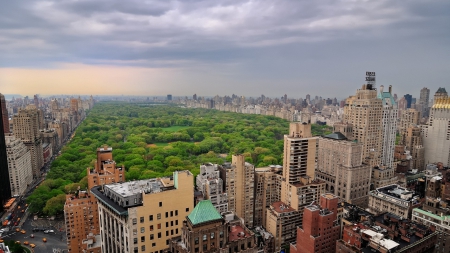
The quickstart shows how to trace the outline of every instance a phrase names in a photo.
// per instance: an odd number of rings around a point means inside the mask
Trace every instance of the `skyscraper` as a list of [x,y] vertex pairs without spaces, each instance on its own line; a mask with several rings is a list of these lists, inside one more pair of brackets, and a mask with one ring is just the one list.
[[43,152],[39,129],[39,116],[37,108],[33,105],[29,105],[24,109],[19,109],[18,114],[14,116],[13,120],[14,124],[14,135],[23,141],[27,147],[31,152],[33,175],[34,177],[38,177],[40,173],[40,169],[44,166],[43,156]]
[[392,95],[392,86],[389,86],[388,92],[384,91],[384,87],[380,85],[380,91],[377,97],[382,100],[383,107],[382,126],[382,134],[381,157],[381,165],[391,168],[393,167],[394,155],[394,150],[396,138],[398,111],[397,105]]
[[200,165],[200,174],[196,178],[196,184],[197,190],[201,192],[204,199],[210,200],[213,205],[220,214],[224,213],[228,211],[228,199],[226,191],[223,190],[224,186],[223,180],[220,177],[219,165],[215,164],[208,163]]
[[408,94],[404,95],[405,100],[406,98],[407,104],[407,108],[411,108],[412,100],[412,95]]
[[4,101],[4,97],[5,96],[1,95],[0,100],[2,104],[1,107],[2,107],[0,118],[1,122],[0,123],[0,210],[3,210],[3,205],[11,196],[11,190],[9,172],[8,168],[7,155],[6,148],[5,139],[4,118],[5,120],[4,113],[3,107]]
[[4,133],[9,133],[10,131],[9,121],[8,112],[6,108],[6,101],[4,95],[0,93],[0,108],[2,112],[2,118]]
[[25,145],[20,139],[17,139],[13,136],[6,136],[6,145],[8,156],[8,164],[9,174],[11,186],[11,195],[20,195],[24,194],[27,188],[32,182],[33,178],[31,157],[31,153]]
[[430,110],[430,114],[429,119],[426,125],[422,127],[423,144],[425,149],[425,164],[431,163],[442,162],[445,167],[450,166],[450,99],[447,94],[445,88],[439,88],[434,97],[435,97],[434,104]]
[[430,89],[429,89],[425,87],[423,88],[422,88],[420,92],[419,102],[420,106],[421,104],[422,110],[421,112],[423,117],[428,117],[429,107],[429,101]]

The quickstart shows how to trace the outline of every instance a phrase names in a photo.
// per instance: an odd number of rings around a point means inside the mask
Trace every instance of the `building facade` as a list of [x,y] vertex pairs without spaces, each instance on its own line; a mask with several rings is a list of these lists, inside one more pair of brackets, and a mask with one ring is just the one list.
[[410,169],[416,169],[420,171],[425,170],[425,149],[423,143],[421,132],[421,128],[417,126],[412,125],[408,127],[405,133],[402,137],[402,142],[406,149],[410,152],[411,158],[410,165]]
[[280,201],[281,197],[282,166],[268,166],[270,167],[256,168],[255,171],[255,187],[254,222],[254,226],[262,226],[266,228],[266,218],[267,210],[272,203]]
[[172,237],[180,236],[183,222],[193,209],[194,205],[194,176],[188,171],[178,171],[173,173],[173,177],[151,179],[112,184],[94,187],[91,191],[98,200],[101,242],[103,253],[156,252],[160,253],[169,249],[169,242]]
[[220,177],[219,165],[215,164],[208,163],[200,166],[200,174],[196,178],[196,185],[197,189],[202,193],[204,199],[210,200],[215,208],[221,213],[228,212],[228,198],[227,194],[224,190],[224,185],[223,181]]
[[369,194],[369,208],[371,212],[378,214],[386,212],[389,212],[398,216],[406,219],[411,218],[412,209],[413,209],[421,205],[418,196],[414,192],[402,187],[395,185],[388,185],[390,186],[385,186],[372,191]]
[[29,150],[21,140],[17,139],[13,136],[7,136],[5,137],[8,160],[8,165],[9,175],[11,187],[11,196],[22,195],[26,192],[28,186],[32,183],[33,179],[32,167],[31,154]]
[[450,99],[447,95],[447,93],[444,88],[441,88],[436,92],[435,97],[434,104],[430,110],[430,116],[426,125],[422,127],[422,132],[423,144],[425,148],[425,164],[440,162],[446,167],[450,165]]
[[384,87],[380,85],[380,92],[378,93],[378,97],[382,102],[382,108],[383,106],[382,115],[382,133],[381,156],[381,165],[389,168],[393,168],[394,158],[394,150],[396,138],[397,125],[398,113],[398,108],[392,94],[392,86],[389,86],[388,92],[384,91]]
[[343,201],[362,206],[367,206],[368,202],[368,193],[370,189],[371,169],[369,165],[363,163],[362,155],[363,144],[361,143],[348,140],[341,132],[336,132],[319,138],[318,166],[316,173],[316,177],[326,182],[326,191],[335,194]]
[[[1,113],[0,118],[1,122],[0,123],[0,186],[1,184],[0,191],[0,210],[3,210],[3,205],[12,197],[11,192],[10,177],[8,168],[8,164],[6,147],[5,136],[4,121],[6,110],[4,112],[3,108],[0,112]],[[0,97],[0,102],[5,102],[2,94]]]

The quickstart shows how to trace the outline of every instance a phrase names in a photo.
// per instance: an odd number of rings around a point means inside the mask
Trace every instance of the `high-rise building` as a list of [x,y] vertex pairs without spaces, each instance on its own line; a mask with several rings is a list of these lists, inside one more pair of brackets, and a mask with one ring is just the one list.
[[255,169],[255,200],[254,209],[255,207],[254,216],[254,226],[261,226],[266,227],[266,214],[268,209],[272,203],[280,201],[281,197],[282,166],[276,165],[278,166],[273,166],[258,168]]
[[363,163],[362,158],[362,154],[363,144],[348,140],[341,132],[336,132],[319,138],[319,143],[318,164],[316,173],[316,177],[326,182],[326,191],[335,194],[342,200],[360,206],[367,206],[368,202],[368,193],[370,189],[371,169],[369,165]]
[[424,159],[425,151],[421,134],[421,128],[417,126],[412,125],[406,129],[406,133],[402,137],[402,143],[409,152],[412,158],[411,160],[410,167],[412,169],[416,169],[420,171],[425,170],[425,161]]
[[425,164],[442,162],[444,167],[450,166],[450,99],[447,95],[447,93],[444,88],[439,88],[435,95],[434,104],[430,110],[430,115],[427,124],[422,127],[423,144],[425,148]]
[[200,253],[219,252],[231,252],[235,253],[242,252],[248,253],[253,252],[257,252],[257,246],[255,234],[246,227],[239,218],[231,212],[222,215],[217,211],[209,200],[202,200],[197,205],[192,212],[188,215],[183,223],[181,230],[181,236],[174,237],[170,239],[170,247],[168,252],[173,253],[185,253],[196,252]]
[[183,222],[193,209],[194,205],[194,178],[192,173],[188,171],[175,171],[171,177],[158,178],[97,186],[91,189],[98,202],[102,252],[115,253],[148,252],[162,252],[169,249],[169,239],[180,235],[183,226]]
[[425,87],[423,88],[422,88],[420,92],[419,102],[420,106],[421,104],[422,110],[421,112],[423,117],[428,117],[429,113],[429,101],[430,89],[429,89]]
[[389,86],[388,92],[384,91],[384,87],[380,85],[380,91],[378,94],[378,98],[382,100],[383,111],[382,118],[382,134],[381,157],[381,165],[391,168],[393,167],[394,157],[394,150],[396,138],[398,111],[397,105],[392,95],[392,86]]
[[281,192],[281,202],[291,207],[299,213],[300,217],[300,222],[302,221],[301,217],[303,213],[303,208],[314,201],[318,201],[320,194],[325,193],[325,182],[315,178],[315,171],[317,167],[318,147],[318,137],[313,137],[311,131],[311,123],[304,123],[294,122],[290,124],[289,134],[284,136],[284,147],[283,174]]
[[253,165],[245,161],[245,157],[242,155],[233,155],[231,164],[224,164],[220,169],[221,173],[221,177],[224,182],[225,190],[228,197],[228,210],[233,212],[244,220],[246,226],[251,228],[253,227],[254,211],[254,175],[255,169]]
[[5,138],[8,157],[8,165],[9,175],[11,187],[11,195],[23,195],[28,187],[32,182],[33,178],[32,168],[31,153],[25,145],[21,140],[17,139],[13,136],[6,136]]
[[37,178],[40,174],[40,169],[44,166],[42,144],[40,136],[39,127],[39,117],[37,108],[33,105],[29,105],[24,109],[19,109],[18,114],[14,116],[13,120],[14,128],[14,136],[22,140],[31,152],[32,165],[33,171],[33,176]]
[[169,94],[167,96],[167,101],[172,101],[172,96],[173,95]]
[[408,94],[404,95],[405,100],[406,98],[407,104],[407,108],[411,108],[412,100],[412,95]]
[[2,118],[4,133],[10,133],[10,129],[8,113],[6,106],[6,101],[4,95],[0,93],[0,108],[2,112]]
[[337,218],[338,206],[338,197],[328,193],[320,195],[320,204],[316,203],[312,203],[306,207],[305,206],[303,217],[303,228],[297,228],[297,238],[296,243],[290,245],[290,252],[295,253],[323,253],[334,252],[336,247],[336,242],[339,238],[340,225]]
[[286,245],[295,241],[296,237],[296,231],[297,227],[301,225],[301,216],[298,211],[284,203],[280,201],[272,203],[267,210],[266,216],[266,227],[267,231],[271,233],[274,237],[275,245],[275,250],[279,251],[283,245]]
[[363,144],[363,160],[368,164],[372,166],[379,166],[381,163],[382,141],[383,128],[382,124],[383,108],[382,100],[378,98],[376,89],[372,85],[366,84],[368,85],[363,85],[361,89],[358,89],[355,96],[351,96],[347,98],[344,110],[344,123],[350,123],[353,127],[353,131],[352,135],[355,140]]
[[97,149],[97,160],[93,168],[87,168],[88,182],[88,189],[74,189],[73,193],[67,195],[64,207],[64,212],[66,228],[68,249],[70,253],[82,253],[86,252],[101,253],[101,246],[98,205],[94,195],[90,193],[90,189],[96,186],[114,183],[120,183],[125,181],[125,168],[117,166],[112,156],[112,148],[105,146]]
[[[7,111],[2,109],[0,112],[1,113],[0,118],[1,122],[0,123],[0,186],[0,210],[3,210],[3,206],[5,202],[9,200],[11,196],[11,192],[10,179],[8,167],[8,159],[7,155],[5,139],[4,118],[4,113]],[[0,96],[3,97],[3,101],[0,97],[0,102],[3,103],[4,101],[3,95]],[[1,105],[3,108],[3,104]]]
[[407,129],[412,125],[419,125],[421,116],[420,117],[420,112],[415,109],[410,109],[412,108],[405,110],[401,115],[400,119],[400,123],[398,129],[400,133],[400,135],[404,135],[405,134]]
[[215,164],[208,163],[200,166],[200,172],[196,179],[196,185],[197,189],[202,193],[204,199],[210,200],[214,207],[221,213],[228,212],[228,200],[227,193],[223,191],[224,185],[223,181],[220,177],[219,165]]

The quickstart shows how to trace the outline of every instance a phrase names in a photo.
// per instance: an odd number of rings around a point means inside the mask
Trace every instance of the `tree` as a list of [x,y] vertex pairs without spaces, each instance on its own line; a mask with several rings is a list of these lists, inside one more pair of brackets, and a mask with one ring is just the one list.
[[45,206],[43,210],[44,213],[48,215],[54,215],[63,210],[65,201],[66,199],[66,194],[62,193],[64,194],[60,194],[52,198],[47,201]]

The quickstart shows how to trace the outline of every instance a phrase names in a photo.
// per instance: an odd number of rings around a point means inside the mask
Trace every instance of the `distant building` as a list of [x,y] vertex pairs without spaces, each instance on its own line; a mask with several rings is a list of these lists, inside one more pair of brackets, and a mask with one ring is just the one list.
[[235,213],[238,216],[243,219],[246,226],[253,229],[254,209],[254,183],[255,169],[253,165],[245,161],[245,157],[242,155],[233,155],[231,164],[227,163],[221,166],[220,170],[220,174],[224,184],[226,193],[228,197],[228,210]]
[[412,100],[412,95],[408,94],[404,95],[405,100],[406,98],[407,104],[407,108],[411,108]]
[[336,241],[339,237],[340,226],[337,219],[338,207],[338,197],[332,194],[321,194],[319,205],[317,202],[305,207],[303,217],[303,228],[297,227],[297,238],[296,243],[290,245],[290,253],[323,253],[334,252],[336,245]]
[[425,87],[423,88],[422,88],[420,92],[419,103],[421,105],[422,109],[421,114],[422,112],[423,117],[428,117],[429,115],[429,103],[430,89],[429,89]]
[[409,127],[412,125],[420,125],[421,113],[415,109],[411,109],[411,108],[404,111],[401,116],[400,119],[399,127],[398,127],[400,135],[404,135]]
[[199,202],[192,212],[188,215],[183,223],[181,230],[181,236],[177,236],[170,239],[168,252],[173,253],[188,253],[193,252],[204,253],[208,252],[235,253],[239,252],[252,253],[256,253],[258,248],[256,242],[255,234],[246,227],[239,218],[232,213],[223,214],[223,216],[217,211],[209,200],[204,200]]
[[[0,110],[1,115],[0,116],[0,172],[0,211],[3,210],[3,204],[9,200],[12,195],[11,194],[10,177],[8,167],[8,160],[6,148],[5,136],[4,121],[3,123],[4,117],[4,110]],[[1,99],[3,95],[1,95],[0,100],[2,103]]]
[[8,164],[9,176],[11,187],[11,196],[18,195],[23,195],[26,191],[27,187],[32,183],[33,179],[32,165],[31,156],[30,152],[23,142],[19,139],[17,139],[13,136],[6,136],[5,139],[6,143],[6,147],[8,159]]
[[119,252],[123,253],[140,252],[162,252],[169,249],[169,243],[171,238],[181,235],[184,219],[192,212],[194,205],[194,177],[189,171],[178,171],[173,173],[173,177],[167,177],[111,184],[94,187],[91,191],[98,200],[102,252]]
[[169,94],[167,96],[167,101],[172,101],[172,96],[173,95]]
[[425,163],[434,163],[441,162],[445,168],[446,167],[450,166],[450,99],[447,95],[447,93],[444,88],[439,88],[435,95],[434,104],[430,110],[430,116],[427,124],[422,127],[423,144],[425,148]]
[[227,194],[224,190],[224,185],[223,181],[220,177],[219,165],[215,164],[208,163],[200,166],[200,172],[196,179],[196,185],[197,189],[202,193],[204,199],[210,200],[213,205],[218,211],[219,213],[223,213],[228,212],[228,198]]
[[421,128],[417,126],[411,126],[406,129],[406,133],[402,137],[402,142],[405,147],[410,153],[411,157],[411,161],[410,168],[415,169],[421,171],[425,169],[425,149],[423,145],[423,140],[421,134]]

